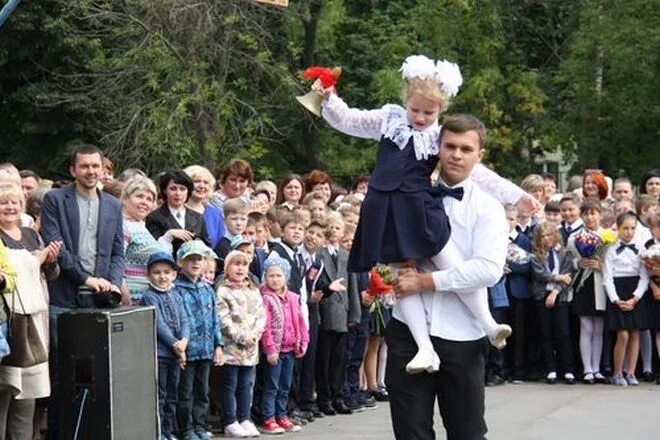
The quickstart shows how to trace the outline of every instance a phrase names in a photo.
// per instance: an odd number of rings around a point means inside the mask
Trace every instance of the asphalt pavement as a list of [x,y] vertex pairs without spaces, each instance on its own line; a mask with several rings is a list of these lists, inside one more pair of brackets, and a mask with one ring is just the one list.
[[[537,383],[528,383],[520,385],[509,384],[486,388],[486,417],[489,430],[487,438],[491,440],[660,440],[660,386],[653,384],[643,384],[638,387],[619,388],[611,385],[549,385]],[[347,416],[325,417],[305,426],[303,432],[281,435],[276,438],[299,440],[323,439],[342,440],[388,440],[394,438],[391,429],[388,403],[380,403],[378,408]],[[436,417],[436,438],[444,439],[445,435],[440,418]]]

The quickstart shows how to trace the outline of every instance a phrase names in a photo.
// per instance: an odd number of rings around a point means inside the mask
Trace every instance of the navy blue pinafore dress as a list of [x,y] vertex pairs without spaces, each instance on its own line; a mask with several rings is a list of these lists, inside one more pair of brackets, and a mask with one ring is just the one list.
[[369,189],[361,208],[360,218],[349,257],[348,272],[366,272],[376,265],[428,258],[438,253],[446,244],[450,235],[450,224],[444,209],[441,195],[432,189],[430,177],[438,162],[437,156],[430,156],[426,159],[420,160],[416,158],[412,136],[404,148],[400,149],[393,141],[383,136],[380,140],[375,167],[369,182]]

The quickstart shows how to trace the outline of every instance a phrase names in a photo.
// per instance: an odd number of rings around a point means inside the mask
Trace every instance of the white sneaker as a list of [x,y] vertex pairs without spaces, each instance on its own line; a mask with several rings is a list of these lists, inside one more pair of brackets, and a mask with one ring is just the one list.
[[239,438],[245,438],[250,436],[238,421],[237,421],[225,427],[224,432],[226,437]]
[[248,419],[240,423],[240,425],[248,436],[251,437],[257,437],[261,436],[259,431],[253,423]]
[[495,348],[500,350],[504,348],[507,344],[506,339],[512,334],[512,330],[510,326],[505,324],[498,324],[488,335],[490,342]]
[[420,349],[415,356],[406,366],[407,373],[412,374],[417,374],[425,371],[431,373],[439,370],[440,360],[435,350],[424,349]]

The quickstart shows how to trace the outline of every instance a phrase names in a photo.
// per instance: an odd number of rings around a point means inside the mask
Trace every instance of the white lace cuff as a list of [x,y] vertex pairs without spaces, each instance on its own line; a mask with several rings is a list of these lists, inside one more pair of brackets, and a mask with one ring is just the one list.
[[384,109],[368,110],[363,110],[351,108],[339,97],[332,93],[322,104],[322,116],[332,127],[348,135],[363,138],[379,140],[381,136],[381,125],[386,115]]
[[471,175],[472,180],[484,191],[497,199],[501,204],[515,204],[525,193],[522,189],[510,181],[500,176],[495,172],[491,170],[479,163],[474,168]]

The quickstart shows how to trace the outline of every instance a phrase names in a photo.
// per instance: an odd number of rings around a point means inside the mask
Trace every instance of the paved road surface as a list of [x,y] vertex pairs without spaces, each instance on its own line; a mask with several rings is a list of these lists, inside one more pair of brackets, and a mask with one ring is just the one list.
[[[610,385],[554,385],[536,384],[508,385],[487,388],[487,421],[489,428],[488,440],[660,440],[660,386],[643,384],[639,387],[618,388]],[[347,440],[392,440],[388,404],[380,404],[379,408],[349,416],[326,417],[306,426],[304,432],[276,437],[283,439],[305,440],[318,439]],[[436,434],[439,439],[445,438],[439,417],[436,421]]]

